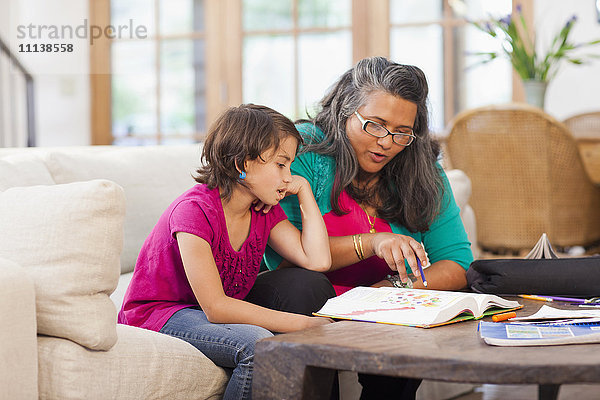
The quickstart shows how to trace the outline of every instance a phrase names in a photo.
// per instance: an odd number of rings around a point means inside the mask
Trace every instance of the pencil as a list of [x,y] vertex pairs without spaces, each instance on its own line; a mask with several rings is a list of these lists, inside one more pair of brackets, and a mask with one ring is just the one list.
[[508,312],[504,313],[498,314],[492,316],[492,321],[494,322],[498,322],[508,320],[508,319],[516,317],[516,312]]
[[534,295],[517,295],[520,297],[527,299],[535,300],[552,302],[553,300],[552,298]]
[[428,285],[427,280],[426,280],[420,259],[417,256],[417,263],[423,284],[426,288]]
[[587,303],[586,299],[578,298],[565,297],[555,296],[548,296],[528,295],[519,295],[519,297],[535,300],[546,301],[550,302],[555,301],[563,301],[579,303]]
[[581,298],[564,297],[558,296],[546,296],[556,301],[563,301],[581,303],[585,303],[589,302],[585,299]]

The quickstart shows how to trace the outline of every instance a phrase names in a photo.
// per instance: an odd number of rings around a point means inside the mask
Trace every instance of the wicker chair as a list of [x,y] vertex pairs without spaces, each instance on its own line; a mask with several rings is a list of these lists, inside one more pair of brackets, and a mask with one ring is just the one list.
[[587,171],[593,182],[600,185],[600,112],[590,112],[573,116],[564,120],[564,124],[569,128],[576,139]]
[[546,114],[542,110],[523,104],[509,104],[501,106],[491,106],[470,110],[459,114],[450,124],[446,145],[449,158],[453,167],[463,170],[472,181],[472,191],[471,204],[475,212],[477,222],[478,242],[483,249],[494,251],[511,251],[516,252],[533,247],[542,234],[547,233],[552,244],[559,247],[584,246],[593,244],[600,240],[600,188],[593,184],[586,173],[574,139],[566,126]]
[[572,116],[564,120],[564,124],[570,129],[574,137],[579,138],[600,138],[600,112],[590,112]]

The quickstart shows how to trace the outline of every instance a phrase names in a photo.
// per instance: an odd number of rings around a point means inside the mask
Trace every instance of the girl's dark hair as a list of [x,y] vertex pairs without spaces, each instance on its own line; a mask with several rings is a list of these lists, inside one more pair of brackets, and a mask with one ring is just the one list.
[[339,198],[342,191],[346,189],[351,196],[360,203],[372,201],[373,192],[366,193],[353,187],[352,182],[359,170],[359,165],[346,133],[346,122],[367,101],[373,92],[384,92],[417,104],[417,112],[413,130],[417,138],[382,169],[375,190],[378,200],[377,216],[402,225],[413,232],[426,231],[440,210],[444,187],[436,162],[440,152],[439,144],[429,134],[427,101],[428,89],[427,80],[422,70],[415,66],[398,64],[383,57],[373,57],[361,60],[352,68],[342,75],[320,102],[320,112],[310,121],[323,130],[325,136],[322,141],[312,140],[301,151],[310,151],[334,157],[337,163],[331,201],[334,212],[339,215],[346,213],[339,204]]
[[289,136],[296,138],[299,146],[303,141],[292,121],[280,113],[266,106],[250,104],[244,104],[237,107],[229,108],[212,124],[203,146],[201,158],[201,165],[196,171],[194,178],[197,182],[205,184],[212,189],[219,187],[221,191],[221,198],[229,199],[236,183],[240,182],[238,169],[244,171],[244,160],[255,160],[265,151],[272,148],[277,149],[281,140]]

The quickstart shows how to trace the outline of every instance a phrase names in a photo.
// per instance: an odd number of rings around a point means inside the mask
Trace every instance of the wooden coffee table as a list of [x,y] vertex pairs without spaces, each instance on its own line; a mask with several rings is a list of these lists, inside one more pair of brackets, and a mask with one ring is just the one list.
[[[383,375],[437,380],[451,382],[506,384],[538,384],[540,399],[556,399],[561,384],[578,383],[600,383],[600,344],[528,347],[499,347],[486,345],[478,337],[476,321],[463,322],[429,329],[350,321],[343,321],[304,331],[280,335],[258,342],[256,346],[253,387],[253,397],[259,399],[329,399],[334,373],[338,370],[344,370]],[[516,313],[520,316],[532,314],[541,306],[542,302],[518,299],[526,307]]]

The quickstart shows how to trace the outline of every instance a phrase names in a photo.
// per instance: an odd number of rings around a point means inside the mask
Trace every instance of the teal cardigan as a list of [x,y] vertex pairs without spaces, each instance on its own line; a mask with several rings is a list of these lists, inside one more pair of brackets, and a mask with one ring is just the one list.
[[[429,230],[424,232],[410,232],[403,226],[396,223],[390,223],[392,232],[413,237],[417,242],[422,242],[432,264],[441,260],[453,260],[466,270],[473,260],[471,246],[460,217],[460,210],[455,201],[446,175],[440,165],[436,163],[442,176],[445,188],[442,203],[441,211],[430,226]],[[309,152],[299,153],[291,166],[292,175],[301,175],[308,180],[320,211],[323,216],[332,210],[331,200],[336,164],[332,157]],[[280,203],[289,219],[298,229],[302,229],[301,222],[301,215],[297,196],[286,196]],[[321,140],[324,136],[323,132],[313,124],[304,123],[296,126],[306,142],[313,140]],[[281,263],[282,257],[267,245],[263,261],[268,269],[273,270]]]

